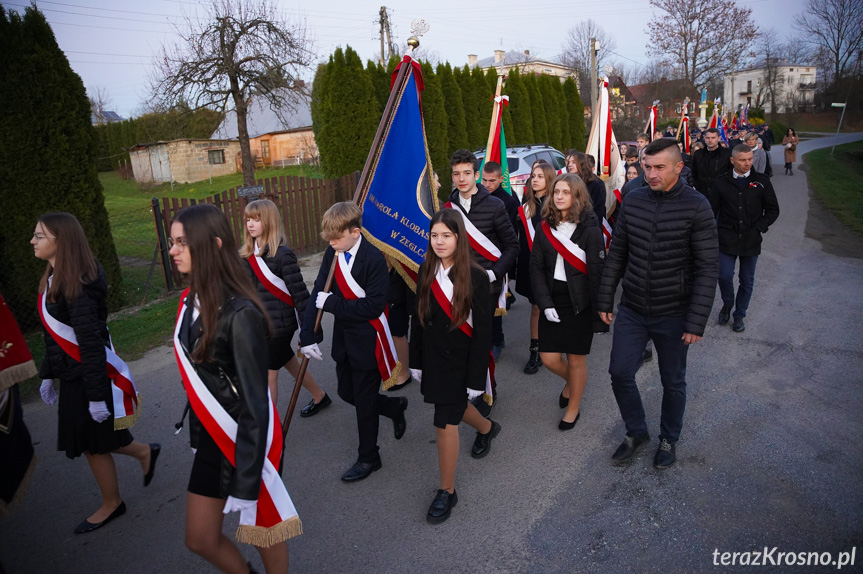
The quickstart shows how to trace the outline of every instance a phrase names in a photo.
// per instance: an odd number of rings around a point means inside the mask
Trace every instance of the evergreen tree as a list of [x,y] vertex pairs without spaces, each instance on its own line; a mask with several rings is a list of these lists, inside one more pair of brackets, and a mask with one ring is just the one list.
[[450,63],[437,65],[436,74],[440,81],[447,117],[448,150],[453,151],[457,149],[467,149],[469,146],[465,116],[465,111],[463,105],[461,89],[455,80]]
[[542,94],[539,88],[539,81],[533,72],[526,72],[520,77],[526,87],[530,98],[532,114],[533,130],[533,141],[528,143],[549,143],[549,135],[548,130],[546,104],[543,99]]
[[565,96],[565,105],[569,114],[570,139],[567,145],[579,150],[584,150],[587,142],[587,131],[584,118],[584,107],[575,82],[572,77],[568,77],[563,84],[563,92]]
[[506,124],[504,128],[507,136],[507,141],[512,145],[517,143],[523,145],[536,143],[534,135],[533,122],[532,103],[527,89],[517,67],[510,70],[507,80],[506,89],[508,95],[510,95],[509,112],[511,114],[513,133],[510,141],[510,132],[506,132]]
[[97,140],[91,121],[90,105],[82,80],[71,68],[43,14],[34,6],[27,7],[23,13],[8,12],[0,5],[0,110],[0,199],[0,289],[24,329],[36,325],[35,292],[46,263],[35,258],[29,240],[38,217],[47,212],[62,211],[73,214],[80,222],[95,254],[105,270],[109,285],[109,307],[116,308],[122,303],[120,269],[96,166]]
[[463,105],[465,117],[469,148],[473,150],[480,148],[485,145],[485,139],[487,130],[487,126],[483,130],[483,121],[480,115],[479,108],[479,100],[471,74],[470,70],[466,64],[463,68],[454,67],[453,74],[454,78],[461,88]]
[[560,145],[557,149],[563,152],[572,147],[572,140],[570,130],[570,124],[569,111],[566,106],[566,101],[563,89],[563,85],[558,78],[554,77],[550,83],[556,98],[557,103],[558,117],[556,118],[561,130],[560,139]]
[[478,143],[477,148],[482,148],[486,146],[487,142],[493,107],[493,98],[496,86],[496,72],[493,86],[489,87],[489,82],[487,78],[487,74],[478,67],[475,67],[471,73],[471,81],[476,100],[478,118],[477,122],[476,133]]
[[332,114],[331,83],[334,65],[334,55],[330,55],[327,63],[319,65],[314,76],[311,95],[310,108],[312,120],[312,126],[316,144],[321,160],[321,164],[325,163],[324,157],[328,158],[337,153],[336,144],[329,136],[329,124]]
[[376,62],[368,59],[366,70],[374,85],[376,100],[378,105],[377,110],[378,115],[381,116],[386,106],[390,92],[390,77],[383,66]]
[[549,145],[560,150],[563,145],[562,138],[560,104],[556,93],[553,87],[553,83],[559,83],[558,78],[543,74],[537,78],[539,90],[540,90],[545,107],[545,115],[547,120]]
[[426,138],[433,168],[438,174],[440,182],[439,197],[444,198],[449,196],[451,189],[451,173],[449,158],[452,151],[448,149],[447,115],[440,80],[435,74],[429,62],[422,62],[422,70],[425,88],[422,94],[422,104]]

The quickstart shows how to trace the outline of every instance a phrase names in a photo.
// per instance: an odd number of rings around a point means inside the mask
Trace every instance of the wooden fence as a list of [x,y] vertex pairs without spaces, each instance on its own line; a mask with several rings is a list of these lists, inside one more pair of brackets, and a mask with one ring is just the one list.
[[[358,182],[359,172],[355,172],[337,179],[318,179],[294,176],[282,176],[258,180],[256,184],[264,186],[264,194],[260,197],[273,201],[279,208],[283,218],[288,244],[297,255],[306,255],[324,250],[328,244],[319,237],[322,215],[333,203],[352,200]],[[243,241],[243,232],[245,224],[244,211],[249,199],[237,195],[235,187],[201,200],[182,198],[161,198],[161,215],[165,230],[169,235],[171,221],[176,213],[186,206],[204,203],[213,204],[223,211],[227,217],[239,246]],[[179,277],[174,267],[175,280],[179,281]]]

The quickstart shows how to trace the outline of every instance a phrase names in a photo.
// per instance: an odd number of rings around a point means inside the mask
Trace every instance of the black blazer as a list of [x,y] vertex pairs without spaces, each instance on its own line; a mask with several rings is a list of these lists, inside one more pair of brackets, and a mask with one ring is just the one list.
[[[422,326],[415,309],[411,328],[410,349],[410,368],[423,370],[421,389],[425,402],[439,404],[451,404],[465,401],[467,389],[484,391],[491,347],[492,309],[489,304],[490,288],[487,275],[482,269],[471,266],[471,299],[473,334],[470,338],[459,328],[453,330],[450,318],[430,292],[429,315]],[[422,270],[418,284],[422,277]]]
[[[594,212],[585,210],[570,239],[586,253],[588,274],[584,274],[564,260],[564,266],[570,298],[576,314],[590,310],[593,316],[595,331],[608,331],[599,325],[597,309],[597,299],[605,258],[604,239]],[[538,306],[542,311],[555,306],[551,296],[557,253],[542,228],[538,227],[531,257],[531,276],[533,293]]]
[[741,256],[752,256],[759,255],[761,251],[762,236],[779,216],[779,204],[770,179],[765,175],[757,172],[752,168],[742,187],[738,187],[733,170],[715,181],[708,196],[712,208],[717,220],[719,250],[722,254]]
[[[254,500],[258,498],[266,451],[267,429],[270,413],[267,380],[267,349],[266,340],[268,329],[265,317],[250,301],[242,297],[232,296],[222,307],[209,353],[210,361],[192,364],[203,383],[238,424],[236,444],[235,467],[222,456],[221,473],[221,493],[245,500]],[[201,317],[192,323],[192,301],[187,301],[187,310],[180,331],[180,342],[190,355],[202,337]],[[207,432],[192,410],[189,425],[192,448],[198,448],[202,433]]]
[[[385,259],[381,252],[363,237],[351,269],[351,275],[365,291],[365,297],[352,301],[345,299],[334,278],[331,291],[332,295],[325,300],[324,311],[332,313],[335,319],[334,323],[331,356],[337,362],[348,362],[352,368],[369,370],[378,369],[375,351],[377,339],[375,330],[369,322],[382,314],[388,302],[389,276]],[[309,304],[306,308],[300,335],[301,346],[307,346],[315,342],[313,330],[317,310],[316,305],[317,294],[323,289],[336,252],[328,246],[312,290]]]

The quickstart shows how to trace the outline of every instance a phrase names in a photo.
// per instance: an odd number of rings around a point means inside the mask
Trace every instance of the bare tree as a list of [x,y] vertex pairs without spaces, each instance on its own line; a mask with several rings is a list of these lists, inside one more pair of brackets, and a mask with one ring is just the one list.
[[102,125],[108,123],[105,112],[111,105],[111,101],[107,91],[103,86],[91,86],[87,91],[92,115],[96,125]]
[[577,70],[579,81],[579,90],[583,98],[591,93],[591,81],[592,75],[590,70],[591,58],[591,50],[590,39],[594,38],[600,43],[600,49],[597,55],[597,66],[601,71],[604,65],[611,64],[613,53],[617,48],[614,37],[608,33],[592,19],[581,21],[569,29],[561,50],[562,63]]
[[[751,53],[750,46],[757,36],[758,28],[753,22],[750,9],[740,7],[732,0],[717,3],[713,0],[650,0],[650,4],[660,12],[655,12],[647,28],[650,38],[648,53],[665,59],[668,64],[680,68],[681,77],[686,78],[694,89],[708,84],[747,60]],[[733,23],[733,33],[728,32],[728,23]]]
[[821,70],[835,90],[843,79],[851,75],[853,71],[853,59],[863,47],[863,0],[819,0],[815,2],[808,2],[803,13],[795,18],[794,27],[800,34],[796,37],[796,41],[810,46],[827,60],[829,67]]
[[209,0],[204,17],[185,15],[183,26],[178,26],[179,40],[170,46],[164,46],[157,60],[151,83],[152,94],[159,104],[169,108],[181,100],[187,102],[194,108],[209,107],[223,113],[231,105],[236,112],[244,185],[254,185],[254,162],[250,149],[247,122],[249,107],[253,98],[262,98],[275,112],[295,110],[301,94],[295,89],[299,75],[308,69],[313,58],[305,27],[291,23],[277,10],[275,0]]
[[773,28],[762,32],[757,43],[757,55],[754,65],[764,69],[760,82],[755,93],[754,107],[763,108],[765,103],[770,103],[770,109],[773,114],[777,113],[777,95],[782,95],[785,78],[781,65],[782,59],[786,57],[784,45],[779,43],[777,33]]

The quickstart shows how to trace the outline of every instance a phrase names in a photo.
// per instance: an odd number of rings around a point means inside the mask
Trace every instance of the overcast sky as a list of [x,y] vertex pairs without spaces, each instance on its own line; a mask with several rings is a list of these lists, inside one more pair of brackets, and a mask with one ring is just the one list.
[[[550,3],[546,6],[525,2],[473,2],[438,0],[434,3],[398,0],[325,0],[301,3],[276,0],[290,16],[305,22],[315,42],[315,50],[323,61],[339,45],[351,45],[363,59],[378,57],[380,50],[377,19],[383,1],[390,10],[396,41],[401,45],[410,34],[412,19],[424,19],[431,27],[420,43],[454,65],[464,65],[470,52],[482,58],[493,55],[495,49],[530,50],[533,55],[550,57],[559,54],[568,29],[579,21],[590,18],[615,37],[617,44],[616,57],[632,65],[643,64],[649,59],[644,52],[648,38],[645,29],[653,11],[647,0],[600,0],[589,2]],[[60,47],[88,88],[99,86],[106,90],[114,110],[124,117],[136,114],[146,97],[146,79],[153,57],[161,45],[175,38],[174,24],[182,24],[182,14],[200,10],[199,3],[191,0],[149,0],[143,3],[124,0],[45,0],[36,2],[51,24]],[[790,36],[793,17],[804,10],[805,0],[748,0],[739,4],[752,8],[754,21],[763,28],[775,28],[783,40]],[[0,1],[9,10],[23,11],[28,0]],[[732,29],[732,22],[719,24]]]

